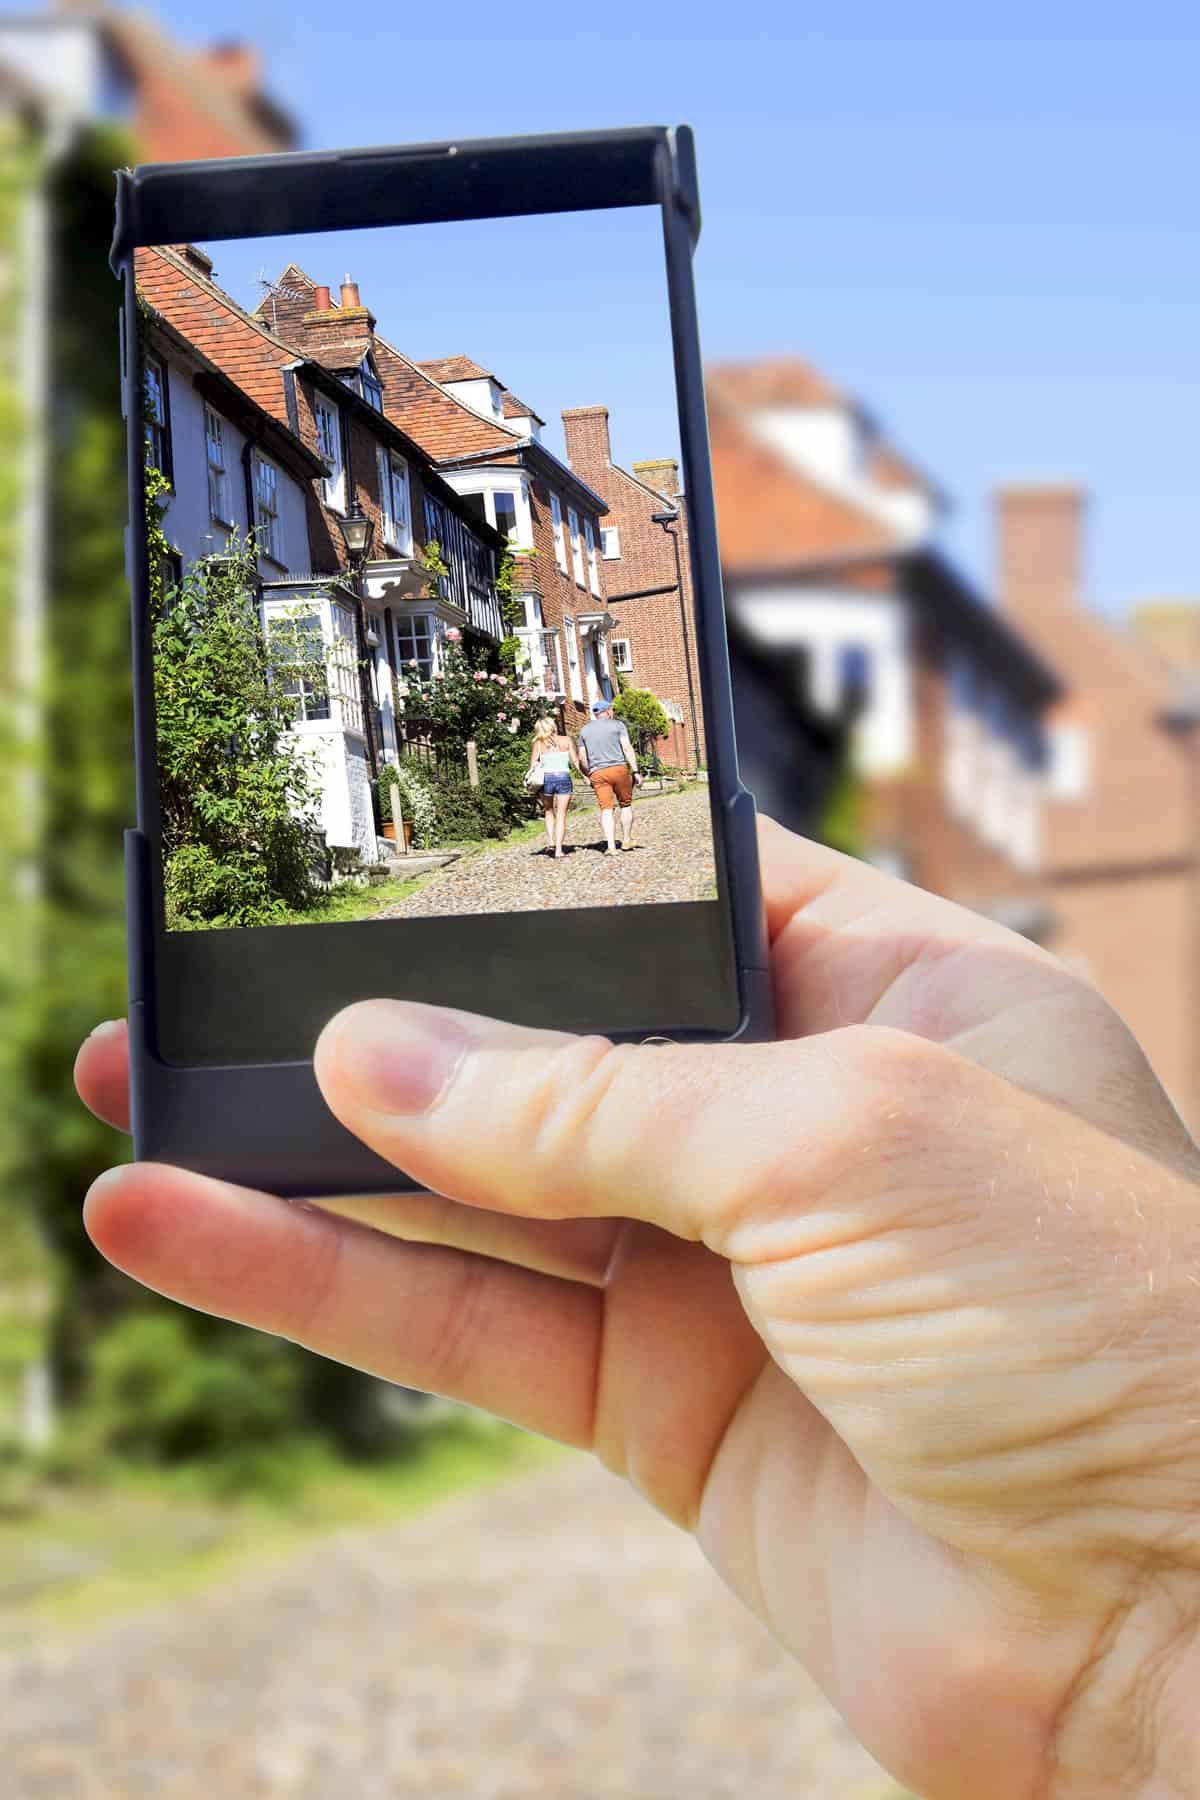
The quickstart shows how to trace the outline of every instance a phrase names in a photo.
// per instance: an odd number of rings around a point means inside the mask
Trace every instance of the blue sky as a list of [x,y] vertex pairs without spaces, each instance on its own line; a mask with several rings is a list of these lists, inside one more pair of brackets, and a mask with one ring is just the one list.
[[[1200,224],[1198,220],[1200,7],[1012,0],[1002,9],[943,4],[786,5],[610,5],[538,12],[464,0],[452,7],[399,8],[368,0],[343,10],[304,0],[205,0],[204,36],[251,36],[267,46],[272,88],[304,120],[307,143],[317,147],[686,119],[697,130],[705,223],[696,269],[705,352],[711,359],[797,351],[866,400],[898,441],[942,480],[958,502],[945,541],[971,575],[986,584],[991,556],[987,492],[1002,479],[1079,478],[1092,492],[1089,592],[1109,612],[1145,595],[1200,594],[1195,522],[1200,491]],[[165,16],[185,41],[196,41],[196,11],[183,0],[166,0]],[[601,301],[591,321],[582,284],[576,302],[583,341],[597,335]],[[631,443],[616,429],[619,455],[653,454],[657,446]],[[523,373],[499,369],[519,389]]]

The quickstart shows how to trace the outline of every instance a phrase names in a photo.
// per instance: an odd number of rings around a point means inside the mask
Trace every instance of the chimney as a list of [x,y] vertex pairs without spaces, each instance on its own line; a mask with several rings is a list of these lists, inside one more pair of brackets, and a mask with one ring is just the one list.
[[257,52],[247,45],[232,41],[223,41],[200,53],[200,59],[209,71],[220,79],[228,89],[242,99],[251,98],[258,90],[261,74],[260,60]]
[[576,474],[603,497],[607,497],[607,473],[611,460],[611,452],[607,407],[601,404],[563,410],[561,415],[564,429],[568,463]]
[[1077,484],[1015,484],[998,489],[994,496],[997,585],[1002,606],[1015,620],[1033,624],[1048,613],[1079,605],[1082,595],[1082,553],[1086,493]]
[[178,250],[183,259],[199,270],[205,277],[212,279],[213,261],[211,257],[196,245],[188,243],[178,246]]
[[315,285],[313,292],[314,297],[313,302],[314,310],[324,312],[331,310],[331,291],[329,285]]
[[634,474],[642,483],[673,503],[680,497],[678,461],[670,457],[632,463],[632,469]]
[[343,280],[340,291],[340,304],[343,309],[359,309],[361,305],[358,286],[347,273]]

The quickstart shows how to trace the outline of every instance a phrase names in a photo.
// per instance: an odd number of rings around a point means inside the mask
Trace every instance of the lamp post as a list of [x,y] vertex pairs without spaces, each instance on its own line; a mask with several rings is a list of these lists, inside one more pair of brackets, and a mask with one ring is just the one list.
[[687,617],[687,606],[683,582],[678,530],[671,527],[678,524],[679,516],[678,508],[651,514],[652,522],[661,526],[671,540],[674,556],[687,681],[692,740],[692,756],[694,768],[699,769],[699,730],[692,667],[689,627]]
[[[365,618],[366,589],[364,571],[373,541],[374,523],[361,510],[355,499],[349,510],[336,518],[345,547],[347,563],[351,573],[351,585],[357,601],[357,625],[361,652],[365,652],[374,674],[374,658],[370,657]],[[365,733],[371,777],[378,778],[379,762],[373,729],[369,726]],[[374,710],[374,681],[365,684],[360,676],[360,688],[363,694],[364,714]]]

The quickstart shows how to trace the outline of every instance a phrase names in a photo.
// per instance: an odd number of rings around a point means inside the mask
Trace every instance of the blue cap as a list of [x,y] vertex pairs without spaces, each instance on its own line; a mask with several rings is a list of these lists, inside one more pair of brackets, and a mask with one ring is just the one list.
[[597,699],[592,706],[592,711],[593,715],[601,713],[609,709],[613,703],[611,699]]

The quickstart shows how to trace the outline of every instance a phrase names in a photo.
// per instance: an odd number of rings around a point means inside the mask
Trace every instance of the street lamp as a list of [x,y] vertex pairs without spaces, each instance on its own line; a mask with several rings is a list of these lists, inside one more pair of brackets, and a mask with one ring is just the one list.
[[678,530],[671,529],[679,520],[678,508],[651,514],[652,522],[662,527],[671,540],[674,553],[676,576],[685,659],[692,736],[692,751],[694,767],[699,769],[699,735],[696,702],[694,688],[687,607],[683,583]]
[[[345,514],[337,515],[337,522],[345,547],[347,560],[351,574],[352,588],[358,603],[358,626],[361,645],[369,652],[363,659],[371,668],[371,681],[367,684],[363,679],[364,670],[360,670],[360,688],[364,709],[377,714],[379,710],[377,680],[374,657],[369,654],[370,640],[365,611],[366,588],[364,570],[372,545],[374,533],[374,522],[363,513],[356,500]],[[379,758],[373,729],[368,729],[365,734],[370,772],[374,779],[379,773]]]

